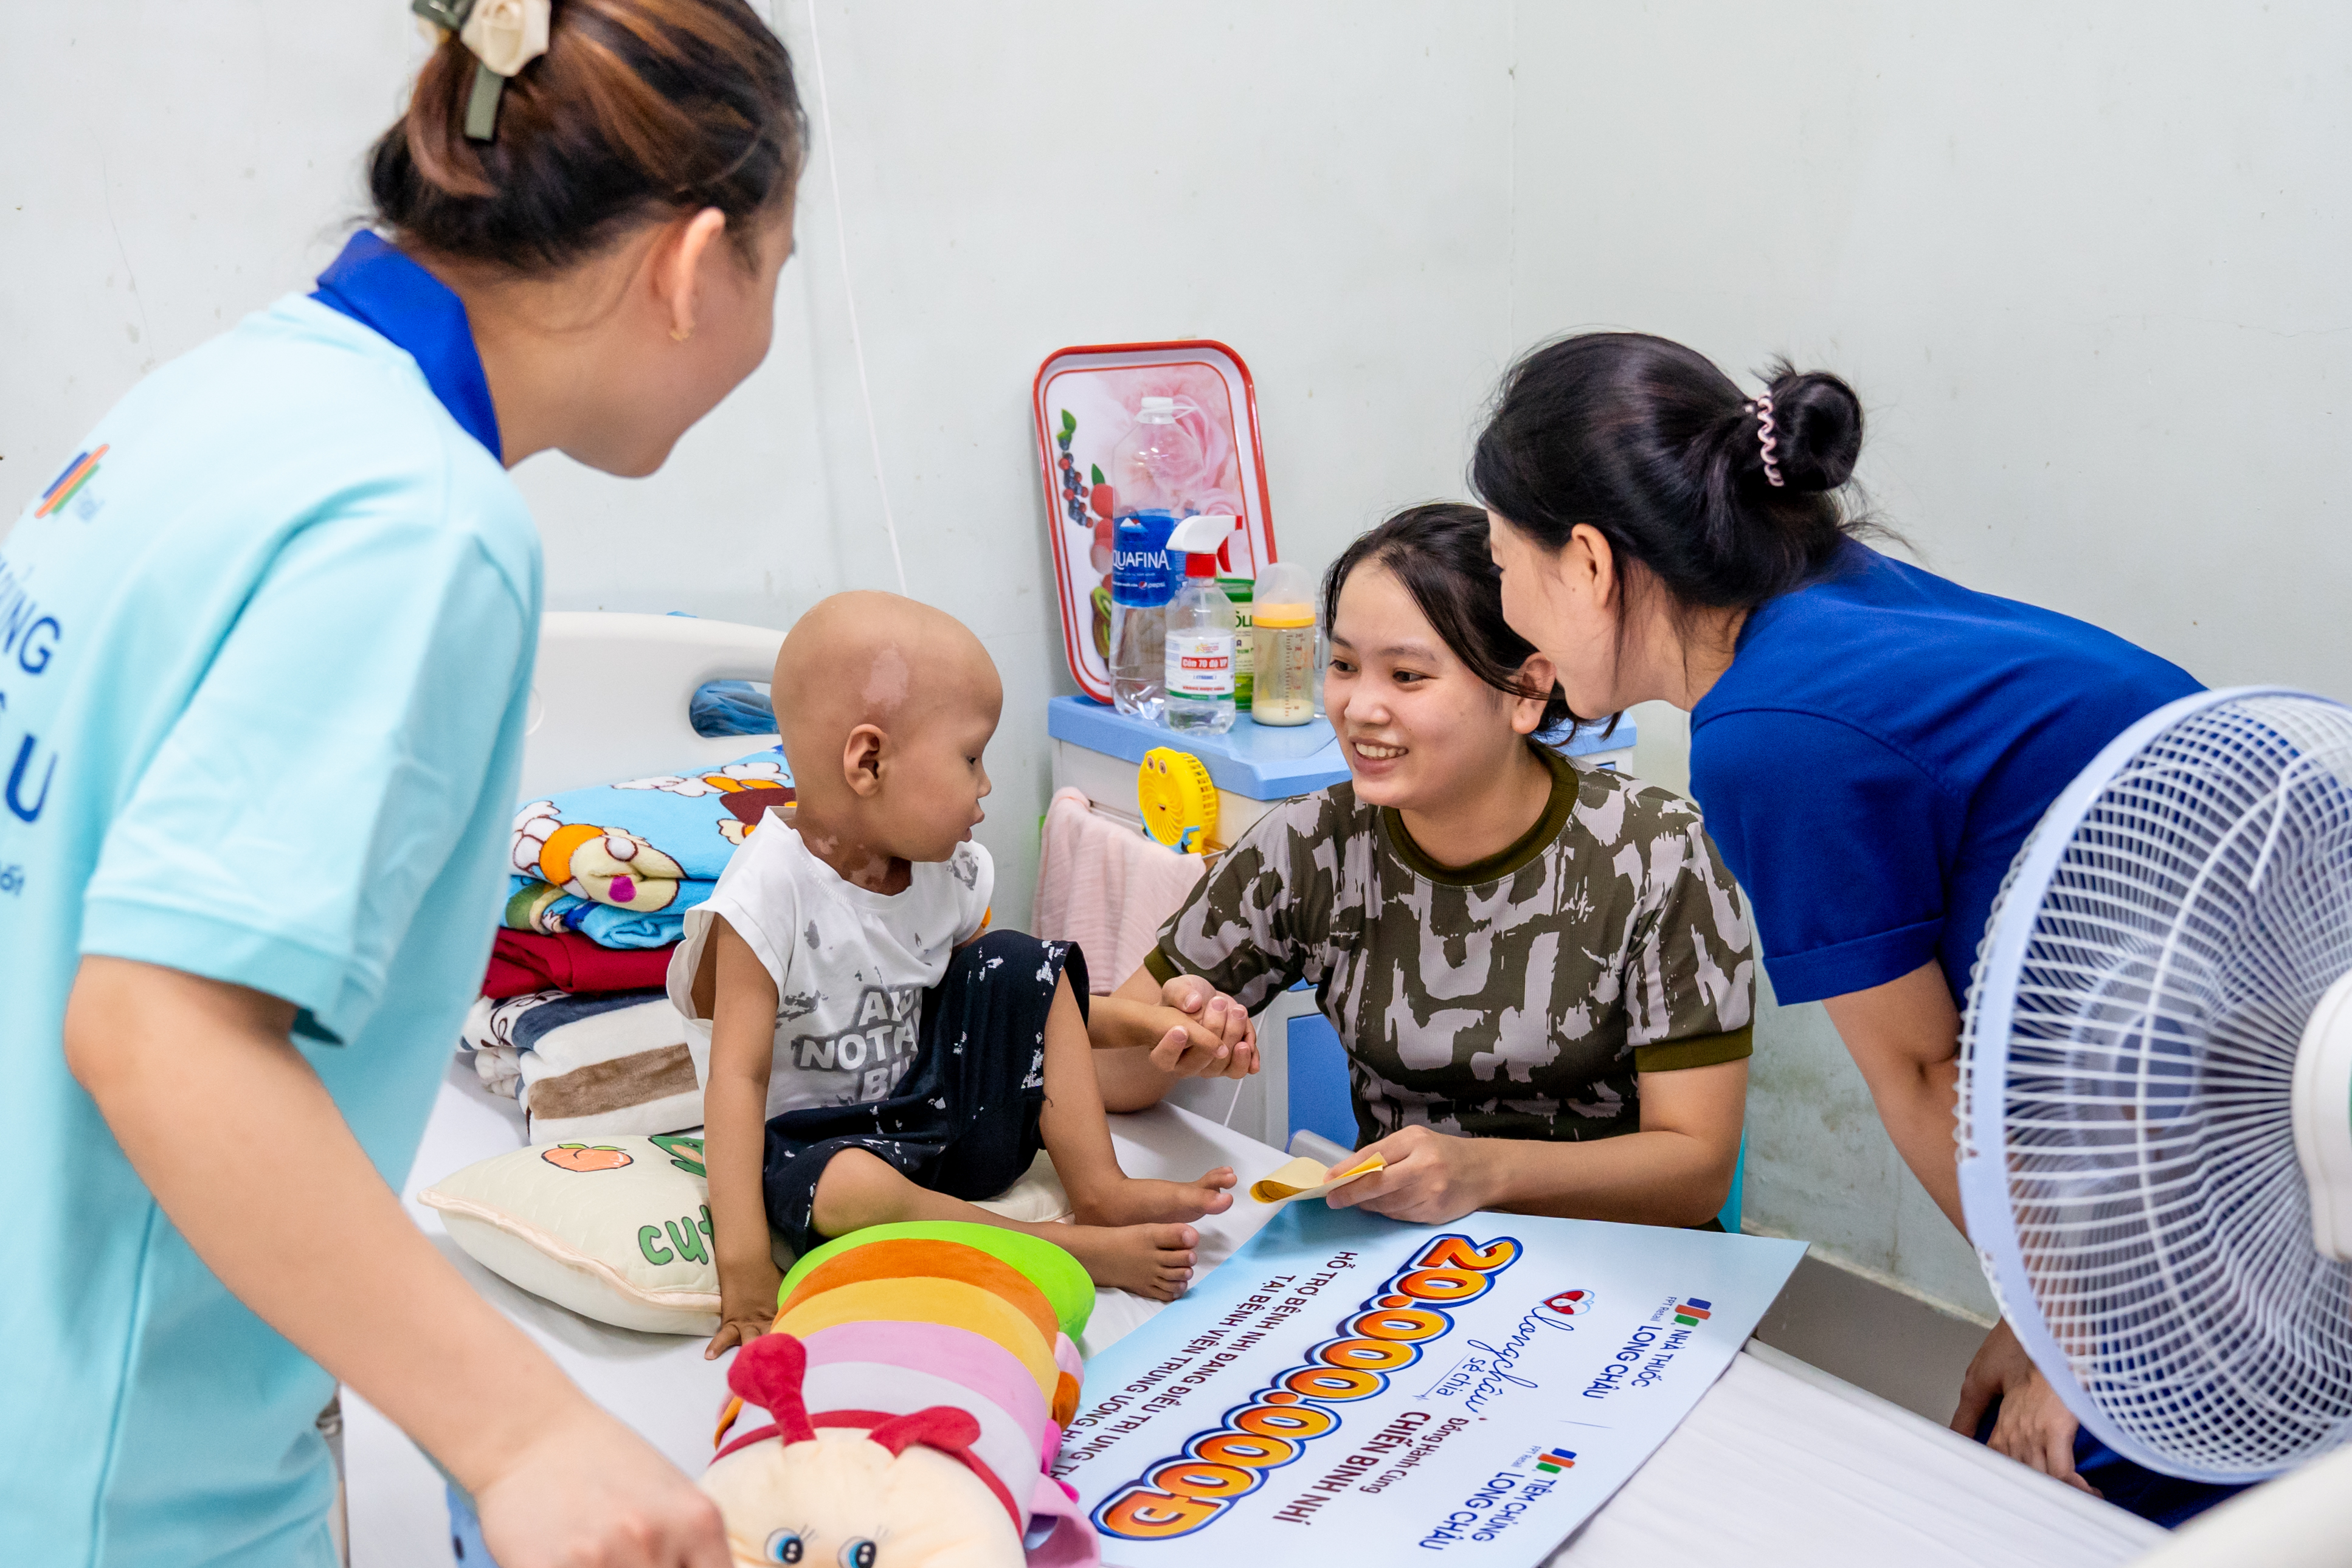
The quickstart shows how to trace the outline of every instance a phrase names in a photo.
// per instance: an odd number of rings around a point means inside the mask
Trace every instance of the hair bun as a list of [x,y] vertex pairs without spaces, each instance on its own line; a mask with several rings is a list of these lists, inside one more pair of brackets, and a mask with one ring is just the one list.
[[1685,346],[1647,334],[1598,331],[1559,340],[1533,350],[1512,367],[1475,449],[1472,472],[1476,493],[1493,516],[1550,553],[1565,549],[1576,528],[1590,527],[1618,554],[1643,566],[1682,607],[1753,607],[1829,572],[1847,538],[1887,530],[1872,519],[1851,515],[1841,489],[1852,477],[1863,439],[1863,411],[1851,387],[1829,373],[1799,374],[1783,360],[1767,371],[1775,444],[1768,470],[1759,402],[1710,361]]
[[1851,478],[1862,447],[1864,417],[1858,396],[1842,378],[1822,371],[1798,373],[1784,359],[1767,369],[1777,444],[1775,457],[1787,488],[1801,492],[1829,491],[1840,487]]

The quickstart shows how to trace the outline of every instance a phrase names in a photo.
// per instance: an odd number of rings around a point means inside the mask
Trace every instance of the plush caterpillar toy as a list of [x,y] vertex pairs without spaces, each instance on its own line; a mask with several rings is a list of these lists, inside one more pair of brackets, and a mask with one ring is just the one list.
[[[995,1227],[940,1222],[871,1227],[810,1252],[785,1278],[773,1330],[736,1353],[714,1458],[700,1484],[719,1502],[737,1563],[803,1564],[807,1568],[1069,1568],[1099,1563],[1097,1540],[1069,1490],[1050,1476],[1064,1427],[1076,1409],[1080,1363],[1072,1340],[1093,1308],[1093,1286],[1074,1259],[1052,1244]],[[770,1424],[730,1436],[745,1405],[765,1408]]]

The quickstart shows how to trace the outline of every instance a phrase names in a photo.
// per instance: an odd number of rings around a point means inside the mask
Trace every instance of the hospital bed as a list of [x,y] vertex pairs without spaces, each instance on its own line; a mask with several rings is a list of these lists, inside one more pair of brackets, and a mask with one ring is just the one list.
[[[1915,1568],[1990,1563],[2078,1568],[2132,1561],[2165,1537],[2163,1531],[1754,1341],[1648,1464],[1551,1559],[1568,1568],[1647,1568],[1657,1560],[1735,1558],[1748,1568],[1854,1563]],[[743,737],[701,738],[686,719],[690,694],[708,680],[766,678],[780,633],[690,618],[553,612],[545,617],[521,788],[525,799],[600,780],[673,770],[683,761],[721,762],[742,753]],[[526,1293],[478,1266],[456,1245],[415,1195],[449,1173],[525,1142],[523,1118],[512,1103],[491,1096],[455,1053],[402,1197],[417,1224],[479,1291],[551,1354],[579,1385],[692,1475],[707,1462],[726,1363],[703,1360],[703,1341],[609,1328]],[[454,1564],[443,1479],[406,1438],[356,1395],[343,1392],[343,1448],[351,1557],[355,1568],[437,1568]],[[1282,1151],[1173,1104],[1111,1119],[1114,1142],[1129,1175],[1187,1179],[1219,1163],[1235,1166],[1244,1185],[1284,1161]],[[1202,1266],[1212,1269],[1239,1248],[1273,1211],[1246,1200],[1200,1224]],[[1107,1290],[1081,1347],[1090,1355],[1150,1318],[1157,1304]]]

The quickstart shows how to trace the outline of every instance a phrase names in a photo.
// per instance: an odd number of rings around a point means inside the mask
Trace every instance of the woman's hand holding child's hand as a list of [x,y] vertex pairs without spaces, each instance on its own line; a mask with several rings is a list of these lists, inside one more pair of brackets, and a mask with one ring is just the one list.
[[1182,1016],[1165,1031],[1150,1054],[1154,1066],[1172,1076],[1244,1078],[1255,1072],[1259,1066],[1254,1023],[1245,1009],[1197,976],[1179,976],[1162,985],[1161,1002]]
[[1407,1223],[1446,1224],[1478,1209],[1494,1207],[1499,1195],[1494,1144],[1439,1133],[1422,1125],[1412,1125],[1359,1150],[1349,1164],[1353,1165],[1377,1153],[1386,1163],[1384,1168],[1348,1183],[1328,1195],[1325,1201],[1333,1208],[1359,1207]]
[[767,1333],[776,1317],[782,1276],[770,1258],[747,1259],[732,1267],[720,1265],[721,1323],[706,1350],[707,1361]]

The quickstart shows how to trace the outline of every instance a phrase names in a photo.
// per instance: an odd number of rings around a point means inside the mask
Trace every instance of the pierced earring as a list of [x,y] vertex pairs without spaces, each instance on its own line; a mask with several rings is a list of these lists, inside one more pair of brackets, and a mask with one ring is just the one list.
[[674,329],[670,331],[669,335],[673,341],[683,343],[690,339],[693,330],[690,327],[682,329]]

